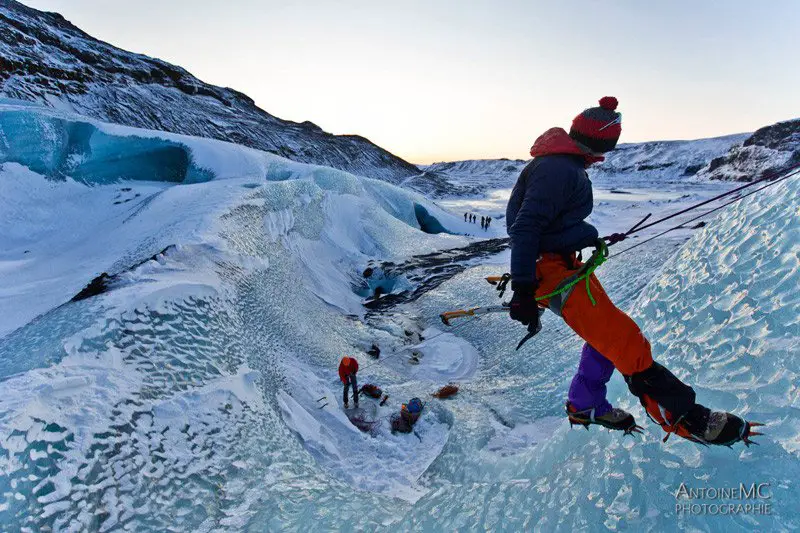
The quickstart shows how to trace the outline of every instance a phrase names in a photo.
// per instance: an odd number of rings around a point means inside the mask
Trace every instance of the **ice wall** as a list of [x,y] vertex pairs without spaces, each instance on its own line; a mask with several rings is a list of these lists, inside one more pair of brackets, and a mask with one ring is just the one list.
[[64,179],[68,176],[77,181],[89,184],[105,184],[123,181],[158,181],[174,183],[186,183],[208,181],[213,177],[209,172],[194,165],[188,147],[178,143],[162,139],[133,136],[121,137],[104,133],[96,125],[89,122],[79,122],[20,110],[16,111],[0,111],[0,162],[16,162],[46,176]]

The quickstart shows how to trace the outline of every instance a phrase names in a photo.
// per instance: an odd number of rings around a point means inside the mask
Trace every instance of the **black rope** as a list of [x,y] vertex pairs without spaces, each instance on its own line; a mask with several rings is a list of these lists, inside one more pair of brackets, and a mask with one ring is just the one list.
[[699,203],[644,225],[641,224],[651,215],[649,215],[624,234],[629,235],[649,228],[681,215],[718,200],[728,197],[748,188],[763,182],[772,180],[774,177],[787,173],[771,183],[776,183],[796,173],[800,170],[800,163],[788,167],[768,174],[758,179],[736,188]]
[[[692,218],[644,240],[619,252],[610,255],[609,259],[626,253],[670,232],[681,228],[688,224],[726,207],[756,193],[796,175],[800,172],[799,168],[781,177],[776,179],[757,189],[748,192]],[[662,221],[692,210],[709,202],[704,202],[668,217],[665,217]],[[652,226],[655,222],[639,229]],[[740,191],[744,189],[740,187],[735,191]],[[761,180],[753,183],[758,183],[766,180]],[[795,168],[800,166],[795,164]]]

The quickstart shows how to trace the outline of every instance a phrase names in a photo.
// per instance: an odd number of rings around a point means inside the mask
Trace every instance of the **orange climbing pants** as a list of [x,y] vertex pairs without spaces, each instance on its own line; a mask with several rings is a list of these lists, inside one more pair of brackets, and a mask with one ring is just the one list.
[[[597,303],[593,305],[587,292],[585,280],[581,280],[574,288],[562,308],[563,319],[580,337],[611,362],[624,375],[628,376],[645,370],[653,364],[650,344],[634,321],[626,314],[617,308],[609,298],[595,276],[591,274],[590,281],[591,293]],[[573,274],[582,264],[576,261],[570,266],[561,254],[544,253],[536,265],[536,273],[539,284],[536,294],[537,298],[554,292],[558,284]],[[547,305],[548,300],[540,300],[541,304]]]

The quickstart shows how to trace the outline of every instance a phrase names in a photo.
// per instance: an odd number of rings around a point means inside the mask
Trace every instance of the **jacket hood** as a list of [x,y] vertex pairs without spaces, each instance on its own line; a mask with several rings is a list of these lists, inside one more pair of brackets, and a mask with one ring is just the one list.
[[569,135],[563,128],[555,127],[548,130],[537,138],[530,151],[531,157],[537,157],[551,155],[575,155],[580,156],[584,159],[586,167],[594,163],[603,161],[604,157],[593,153],[587,148],[581,146],[573,139]]

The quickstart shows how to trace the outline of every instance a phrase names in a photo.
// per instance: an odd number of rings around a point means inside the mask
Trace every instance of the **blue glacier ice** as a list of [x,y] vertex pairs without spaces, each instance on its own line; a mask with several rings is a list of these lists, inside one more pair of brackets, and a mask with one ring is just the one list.
[[[467,243],[468,224],[420,196],[382,182],[322,167],[303,165],[231,144],[107,125],[62,112],[0,104],[0,445],[0,524],[9,530],[102,531],[381,530],[603,531],[608,530],[776,531],[800,529],[796,501],[800,493],[800,364],[796,346],[800,325],[800,211],[797,179],[782,183],[726,209],[680,249],[676,240],[658,241],[607,263],[598,274],[617,302],[629,310],[651,340],[656,358],[695,386],[700,401],[766,423],[760,448],[706,449],[674,437],[665,444],[617,375],[610,385],[611,398],[634,413],[648,430],[638,441],[604,431],[571,431],[560,413],[581,343],[552,315],[545,316],[545,330],[518,353],[513,350],[523,331],[496,315],[444,332],[437,316],[444,308],[489,302],[495,292],[481,278],[506,269],[504,256],[471,267],[411,304],[381,317],[367,316],[352,286],[371,260],[393,261]],[[362,360],[361,382],[375,381],[392,395],[388,407],[376,410],[380,423],[374,435],[358,433],[342,414],[336,364],[345,353]],[[719,516],[678,514],[678,489],[738,486],[768,483],[770,513]],[[430,399],[416,435],[391,435],[386,417],[410,396],[426,396],[451,379],[461,384],[459,395],[445,403]],[[65,303],[99,272],[119,275],[111,291],[81,302]],[[418,206],[447,231],[438,233],[422,226]],[[371,362],[362,352],[376,341],[383,359]],[[410,341],[403,332],[423,330],[424,342]],[[407,362],[411,351],[421,353],[418,366]]]

